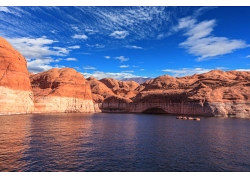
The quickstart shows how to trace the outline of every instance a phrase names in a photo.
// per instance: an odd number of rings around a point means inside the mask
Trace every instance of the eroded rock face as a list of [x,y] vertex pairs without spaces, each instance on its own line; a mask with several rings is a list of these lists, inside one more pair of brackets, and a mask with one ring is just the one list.
[[132,102],[132,98],[136,96],[137,92],[136,89],[139,85],[139,84],[133,81],[121,81],[109,78],[105,78],[100,80],[98,80],[92,77],[91,77],[87,79],[91,86],[92,93],[96,108],[97,110],[99,107],[99,112],[129,112],[130,103]]
[[207,73],[196,75],[179,78],[175,78],[168,76],[162,76],[146,82],[139,87],[138,86],[139,92],[133,101],[134,105],[131,111],[136,112],[142,112],[151,107],[158,107],[164,109],[166,113],[177,114],[203,115],[208,116],[233,116],[246,118],[250,116],[250,72],[229,71],[225,72],[219,70],[215,70]]
[[15,114],[30,113],[34,111],[33,95],[30,84],[29,75],[27,68],[27,63],[25,58],[17,51],[4,39],[0,36],[0,114]]
[[200,115],[207,116],[233,116],[245,118],[250,117],[250,72],[230,71],[226,72],[218,70],[214,70],[207,73],[177,78],[172,77],[167,75],[158,77],[147,81],[140,85],[133,83],[129,85],[125,82],[109,79],[103,79],[99,81],[106,85],[115,95],[111,95],[104,98],[100,92],[99,95],[103,97],[99,102],[99,106],[102,111],[109,112],[134,112],[139,113],[144,112],[148,112],[152,109],[161,112],[172,114]]
[[118,96],[130,99],[134,97],[138,92],[135,90],[139,85],[139,84],[133,81],[120,81],[115,79],[109,78],[103,78],[105,79],[101,79],[100,82],[104,83],[108,88],[112,90],[112,92]]
[[55,68],[48,71],[36,74],[30,74],[31,83],[34,94],[35,112],[39,113],[44,112],[88,112],[95,112],[94,104],[93,104],[91,91],[89,83],[84,79],[83,75],[79,73],[73,69],[69,68],[65,68],[59,69],[60,68]]

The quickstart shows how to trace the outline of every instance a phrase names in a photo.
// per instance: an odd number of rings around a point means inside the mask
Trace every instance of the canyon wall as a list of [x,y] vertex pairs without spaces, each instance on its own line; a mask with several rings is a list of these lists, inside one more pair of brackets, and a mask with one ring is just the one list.
[[33,98],[33,94],[30,83],[28,70],[27,69],[27,63],[25,58],[17,51],[4,39],[0,37],[0,114],[18,114],[29,113],[33,112],[34,108]]
[[92,100],[92,96],[90,86],[88,82],[84,79],[83,75],[79,73],[73,69],[69,68],[65,68],[59,69],[60,68],[55,68],[48,71],[36,74],[31,74],[30,76],[32,88],[34,95],[35,113],[39,113],[62,112],[81,112],[88,113],[95,112],[95,107]]
[[[109,94],[104,98],[101,91],[96,91],[94,93],[101,97],[97,103],[101,112],[122,112],[145,113],[156,113],[177,114],[190,115],[213,116],[225,116],[223,117],[231,116],[243,118],[250,118],[250,72],[230,71],[226,72],[218,70],[214,70],[207,73],[193,75],[179,78],[175,78],[167,75],[158,77],[154,79],[149,80],[142,84],[137,86],[130,86],[132,95],[123,94],[122,88],[116,85],[116,91],[113,90],[114,84],[112,87],[109,82],[114,82],[106,79],[98,81],[106,85],[104,88],[112,90],[113,94]],[[95,83],[95,91],[96,89],[99,84]],[[117,84],[123,84],[128,82],[120,82]]]

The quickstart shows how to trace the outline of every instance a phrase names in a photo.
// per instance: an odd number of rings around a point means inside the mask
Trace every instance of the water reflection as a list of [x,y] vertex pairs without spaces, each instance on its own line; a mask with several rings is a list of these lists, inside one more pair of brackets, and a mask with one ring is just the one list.
[[250,136],[250,120],[208,118],[204,119],[200,122],[190,121],[176,120],[174,116],[135,114],[57,114],[0,116],[0,171],[250,171],[250,144],[249,140]]
[[14,116],[4,116],[0,117],[0,122],[1,126],[0,131],[0,170],[3,171],[22,171],[27,162],[23,161],[22,160],[24,152],[30,147],[28,147],[30,139],[30,116],[23,115],[23,116],[16,115]]

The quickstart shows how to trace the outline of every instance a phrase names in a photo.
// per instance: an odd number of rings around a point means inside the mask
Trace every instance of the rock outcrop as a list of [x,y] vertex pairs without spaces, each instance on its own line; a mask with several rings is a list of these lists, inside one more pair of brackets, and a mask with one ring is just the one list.
[[36,74],[31,74],[30,76],[32,88],[34,93],[34,97],[35,111],[37,113],[65,112],[85,112],[83,113],[95,112],[95,108],[92,100],[92,96],[90,86],[88,82],[84,79],[83,75],[79,73],[73,69],[69,68],[65,68],[59,69],[60,68],[55,68],[48,71]]
[[30,113],[34,111],[33,95],[30,84],[29,75],[27,68],[27,63],[25,58],[17,51],[4,39],[0,37],[0,114],[17,114]]
[[110,78],[106,78],[99,80],[96,79],[92,77],[91,77],[87,79],[89,82],[91,86],[92,93],[95,104],[96,110],[99,109],[98,111],[101,112],[126,112],[129,107],[129,103],[133,102],[132,101],[131,99],[136,96],[137,92],[136,89],[139,85],[139,84],[133,81],[121,81],[114,79]]
[[[207,73],[177,78],[172,77],[167,75],[158,77],[147,81],[141,85],[125,86],[126,82],[109,79],[99,80],[107,86],[115,95],[104,98],[101,102],[102,106],[99,105],[100,109],[105,112],[137,112],[135,113],[148,112],[157,113],[157,112],[173,114],[199,115],[208,116],[233,116],[245,118],[250,117],[250,72],[230,71],[226,72],[218,70],[214,70]],[[132,93],[128,93],[130,90]]]
[[134,97],[138,93],[135,89],[139,86],[139,84],[133,81],[120,81],[115,79],[109,78],[105,78],[100,80],[100,82],[101,82],[106,85],[106,86],[112,90],[112,92],[118,96],[130,99]]

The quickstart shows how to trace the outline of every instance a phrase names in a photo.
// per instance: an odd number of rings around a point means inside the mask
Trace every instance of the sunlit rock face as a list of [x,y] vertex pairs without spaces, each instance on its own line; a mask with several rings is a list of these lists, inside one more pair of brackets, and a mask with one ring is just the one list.
[[30,113],[34,111],[33,94],[31,88],[28,70],[27,69],[27,64],[26,59],[7,42],[4,38],[0,37],[0,114],[17,114]]
[[129,89],[124,91],[124,87],[129,87],[129,86],[119,85],[124,83],[110,79],[104,79],[99,81],[99,83],[95,82],[95,90],[100,82],[106,85],[105,87],[110,89],[113,93],[108,96],[103,96],[101,91],[93,91],[98,97],[102,97],[98,99],[98,106],[102,112],[132,112],[139,113],[152,111],[156,112],[172,114],[200,115],[205,116],[225,116],[223,117],[232,116],[246,118],[250,117],[250,72],[229,71],[227,72],[216,70],[207,73],[177,78],[172,77],[167,75],[158,77],[154,79],[149,80],[142,84],[138,85],[130,86],[131,91],[133,95],[128,94]]
[[121,81],[114,79],[110,78],[106,78],[99,80],[96,79],[92,77],[91,77],[87,79],[91,86],[92,93],[94,102],[95,102],[96,111],[99,112],[129,112],[130,104],[132,101],[131,99],[136,96],[137,92],[138,93],[136,89],[139,85],[139,84],[133,81]]
[[60,68],[55,68],[48,71],[36,74],[30,74],[31,83],[34,94],[35,112],[38,113],[63,112],[82,112],[86,113],[95,112],[94,104],[92,100],[92,96],[90,86],[88,82],[84,79],[83,75],[79,73],[73,69],[69,68],[65,68],[59,69]]
[[207,73],[179,78],[175,78],[170,76],[161,76],[141,84],[139,88],[139,92],[133,100],[133,106],[130,111],[137,112],[142,112],[151,107],[158,107],[163,109],[166,113],[177,114],[202,115],[207,116],[233,116],[245,118],[250,117],[250,72],[229,71],[225,72],[219,70],[215,70]]

